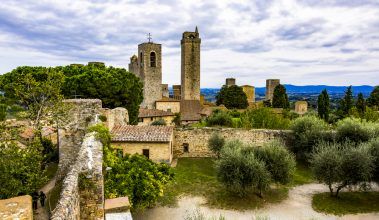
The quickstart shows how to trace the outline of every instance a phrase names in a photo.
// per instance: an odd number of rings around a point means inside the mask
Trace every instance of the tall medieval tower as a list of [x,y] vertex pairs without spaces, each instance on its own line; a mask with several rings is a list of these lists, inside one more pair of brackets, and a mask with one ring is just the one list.
[[199,36],[198,30],[196,26],[195,32],[184,32],[182,37],[181,44],[181,99],[186,100],[200,100],[200,48],[201,40]]
[[149,43],[143,43],[138,45],[138,59],[139,75],[144,85],[143,93],[144,99],[140,107],[152,109],[155,108],[155,101],[162,99],[162,86],[161,88],[162,80],[162,74],[161,51],[161,44],[152,43],[149,39]]

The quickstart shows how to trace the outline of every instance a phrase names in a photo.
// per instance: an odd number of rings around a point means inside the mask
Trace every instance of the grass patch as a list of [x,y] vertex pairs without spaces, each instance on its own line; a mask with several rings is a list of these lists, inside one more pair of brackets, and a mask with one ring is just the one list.
[[353,214],[361,213],[378,212],[379,210],[379,192],[341,192],[339,198],[331,197],[328,191],[327,193],[314,194],[312,201],[312,206],[314,210],[325,213],[330,214],[338,215]]
[[309,165],[304,162],[300,162],[298,161],[297,160],[295,173],[294,173],[292,182],[288,185],[293,186],[302,185],[311,183],[316,181],[310,168]]
[[178,197],[183,195],[200,196],[205,198],[208,206],[218,208],[224,208],[240,210],[255,209],[263,206],[268,203],[272,203],[279,202],[286,198],[288,194],[288,188],[284,186],[275,187],[275,189],[272,189],[265,193],[263,199],[252,193],[245,197],[239,197],[227,191],[217,179],[216,172],[214,164],[216,160],[209,158],[179,158],[177,166],[174,170],[175,174],[175,180],[167,186],[164,197],[160,198],[159,203],[164,206],[176,206]]
[[58,167],[58,163],[50,163],[47,167],[45,171],[45,176],[49,179],[47,180],[51,180],[55,175],[57,171]]
[[60,183],[57,182],[54,188],[49,192],[47,196],[46,207],[48,211],[53,211],[55,208],[59,200],[61,191],[62,191],[62,181],[58,182]]

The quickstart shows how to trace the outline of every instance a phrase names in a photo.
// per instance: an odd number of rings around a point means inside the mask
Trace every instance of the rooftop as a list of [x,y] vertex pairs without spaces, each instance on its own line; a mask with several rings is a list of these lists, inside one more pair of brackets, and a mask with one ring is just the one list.
[[112,141],[117,142],[167,142],[171,141],[173,133],[173,127],[169,126],[138,126],[126,125],[124,126],[117,126],[113,128],[111,132],[112,136]]
[[142,118],[155,117],[170,116],[174,116],[174,113],[161,110],[155,109],[150,109],[140,108],[138,118]]

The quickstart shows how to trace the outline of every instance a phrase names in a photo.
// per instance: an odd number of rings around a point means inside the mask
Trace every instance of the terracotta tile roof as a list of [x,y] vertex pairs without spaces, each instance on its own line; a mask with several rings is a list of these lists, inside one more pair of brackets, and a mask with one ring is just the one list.
[[169,126],[138,126],[126,125],[124,126],[117,126],[113,128],[111,132],[112,136],[112,141],[117,142],[167,142],[171,141],[173,133],[173,127]]
[[174,116],[174,113],[161,110],[155,109],[150,109],[140,108],[138,118],[142,118],[155,117],[170,116]]
[[197,121],[201,120],[201,116],[200,114],[202,110],[202,107],[199,100],[182,100],[181,103],[180,107],[181,113],[181,120],[184,121]]

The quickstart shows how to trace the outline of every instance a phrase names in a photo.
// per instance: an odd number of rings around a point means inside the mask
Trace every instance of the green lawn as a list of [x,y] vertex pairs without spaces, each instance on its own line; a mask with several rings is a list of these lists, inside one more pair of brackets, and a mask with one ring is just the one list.
[[297,161],[296,168],[296,170],[294,174],[292,182],[289,184],[292,186],[302,185],[314,182],[316,181],[308,164],[305,164],[307,163]]
[[329,193],[322,193],[313,195],[312,205],[313,209],[317,211],[329,214],[340,215],[361,213],[378,212],[379,210],[379,192],[341,192],[339,198],[331,197]]
[[182,195],[201,196],[205,198],[208,206],[220,208],[224,208],[241,210],[252,209],[264,206],[265,204],[270,203],[279,202],[286,198],[288,194],[288,187],[283,186],[277,187],[265,193],[263,199],[258,197],[253,193],[247,197],[241,198],[230,193],[218,182],[214,165],[214,160],[209,158],[180,158],[176,168],[174,168],[175,176],[175,181],[167,187],[164,197],[160,199],[160,205],[171,206],[176,206],[177,198]]

